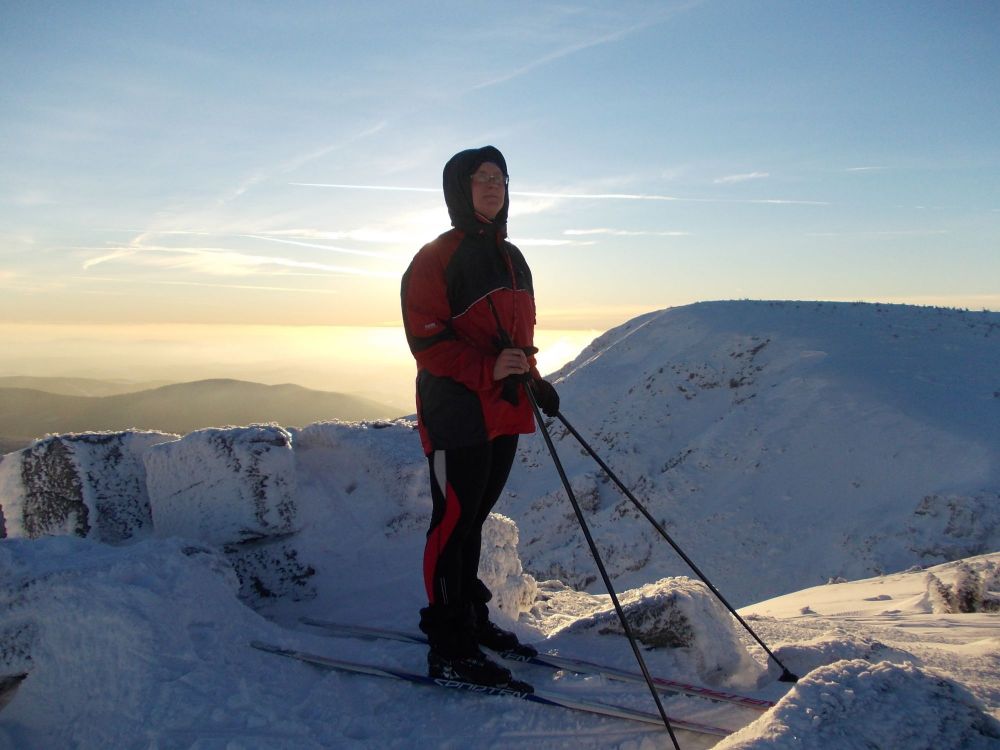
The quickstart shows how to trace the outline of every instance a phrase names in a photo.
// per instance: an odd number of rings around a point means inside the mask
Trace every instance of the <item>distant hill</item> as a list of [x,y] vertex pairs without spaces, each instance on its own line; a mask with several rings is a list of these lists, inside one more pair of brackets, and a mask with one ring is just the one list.
[[37,390],[60,395],[100,397],[129,393],[152,389],[168,385],[171,381],[132,382],[120,380],[108,380],[88,378],[66,377],[4,376],[0,376],[0,388],[19,388]]
[[158,430],[183,434],[205,427],[248,424],[256,422],[276,422],[284,426],[301,426],[323,420],[355,420],[399,417],[399,409],[360,397],[308,389],[295,385],[267,385],[239,380],[213,379],[164,386],[139,392],[102,396],[77,396],[48,392],[33,388],[0,387],[0,435],[11,436],[0,441],[9,445],[21,436],[36,438],[48,433],[115,430],[134,428]]

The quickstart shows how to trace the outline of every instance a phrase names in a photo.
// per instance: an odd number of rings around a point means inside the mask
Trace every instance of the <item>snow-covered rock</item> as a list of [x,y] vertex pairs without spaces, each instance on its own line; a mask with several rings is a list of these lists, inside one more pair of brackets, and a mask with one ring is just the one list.
[[[754,664],[744,645],[737,622],[703,583],[685,577],[672,577],[623,592],[618,596],[623,612],[636,639],[647,647],[676,649],[705,681],[717,682],[754,669]],[[600,596],[601,608],[574,621],[564,630],[568,633],[587,633],[624,635],[624,630],[610,597]]]
[[296,529],[296,484],[295,461],[290,433],[276,425],[252,425],[248,427],[198,430],[176,441],[155,446],[143,455],[155,531],[159,537],[178,536],[220,546],[237,544],[266,537],[288,534]]
[[53,435],[37,441],[24,450],[6,455],[0,462],[0,502],[8,536],[35,538],[46,535],[70,534],[115,544],[149,533],[152,527],[151,511],[142,456],[152,446],[176,440],[176,435],[147,431],[127,431]]
[[523,572],[521,561],[517,552],[518,528],[512,520],[496,513],[491,513],[483,527],[482,542],[482,556],[478,575],[494,595],[490,606],[516,620],[522,612],[528,611],[534,603],[537,593],[537,583],[533,577]]
[[307,599],[317,595],[312,579],[317,569],[302,556],[295,533],[300,527],[296,500],[297,476],[291,433],[276,425],[253,425],[241,428],[207,429],[193,432],[172,443],[155,446],[144,455],[155,532],[160,537],[175,536],[213,545],[226,553],[238,577],[241,597],[255,603],[276,598]]

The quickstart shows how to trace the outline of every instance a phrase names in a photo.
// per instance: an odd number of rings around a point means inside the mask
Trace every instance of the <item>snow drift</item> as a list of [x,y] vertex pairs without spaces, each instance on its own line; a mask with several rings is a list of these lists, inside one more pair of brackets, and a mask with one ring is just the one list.
[[961,748],[965,750],[990,750],[1000,745],[1000,722],[984,712],[981,703],[954,681],[930,674],[909,663],[899,665],[888,662],[871,663],[863,660],[847,660],[817,669],[803,679],[764,717],[716,745],[717,750],[766,750],[782,748],[800,748],[804,750],[867,750],[871,748],[906,748],[910,750],[938,750],[942,748]]

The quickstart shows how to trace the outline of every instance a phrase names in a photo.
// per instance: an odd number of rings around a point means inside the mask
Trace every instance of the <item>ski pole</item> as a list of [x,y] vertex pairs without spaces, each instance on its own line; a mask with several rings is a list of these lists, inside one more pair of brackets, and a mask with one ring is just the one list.
[[[635,639],[582,512],[547,430],[530,381],[530,375],[521,378],[534,415],[553,461],[575,513],[596,564],[614,605],[615,609],[661,718],[673,744],[675,750],[680,750],[679,744],[648,669],[637,645]],[[496,323],[498,340],[503,348],[515,348],[512,339],[502,324],[497,310],[488,293],[486,298]]]
[[556,469],[559,475],[605,585],[614,605],[617,614],[660,715],[676,750],[681,750],[647,667],[607,572],[576,497],[571,488],[570,484],[546,427],[530,383],[526,383],[525,391]]
[[783,671],[778,681],[787,682],[797,682],[798,678],[784,665],[729,603],[723,595],[672,538],[663,527],[635,497],[611,469],[596,453],[564,416],[561,412],[557,412],[556,416],[607,475],[681,557],[727,609]]

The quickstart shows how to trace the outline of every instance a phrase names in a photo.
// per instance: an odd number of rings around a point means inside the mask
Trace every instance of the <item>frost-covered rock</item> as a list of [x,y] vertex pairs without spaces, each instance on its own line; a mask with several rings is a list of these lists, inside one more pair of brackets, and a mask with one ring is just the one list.
[[[619,599],[631,630],[638,641],[650,647],[665,647],[685,650],[698,673],[706,680],[716,681],[737,673],[753,671],[752,659],[742,644],[735,620],[703,583],[684,577],[673,577],[622,592]],[[575,633],[593,631],[602,634],[625,634],[613,604],[609,600],[604,608],[572,623],[565,631]]]
[[950,614],[985,612],[995,612],[1000,610],[1000,597],[996,591],[998,570],[996,565],[986,562],[980,570],[967,561],[962,561],[955,566],[955,578],[953,586],[945,583],[932,573],[926,575],[926,596],[931,613]]
[[957,612],[954,593],[951,587],[943,582],[933,573],[928,573],[926,577],[926,597],[931,612],[941,614],[951,614]]
[[926,560],[952,560],[981,554],[995,550],[997,537],[1000,532],[1000,492],[978,492],[970,495],[954,494],[934,494],[924,497],[914,510],[904,536],[908,545]]
[[149,532],[151,528],[151,511],[142,456],[152,446],[176,440],[178,436],[157,432],[130,431],[53,435],[37,441],[24,450],[6,455],[0,463],[0,498],[8,536],[35,538],[48,535],[74,535],[111,543],[118,543]]
[[925,672],[909,663],[901,665],[883,662],[874,665],[862,660],[840,661],[816,670],[800,680],[776,707],[751,724],[714,746],[716,750],[776,750],[785,748],[799,750],[867,750],[871,748],[905,748],[909,750],[939,750],[943,748],[961,748],[965,750],[995,750],[1000,744],[1000,724],[967,689],[948,679]]
[[238,577],[241,598],[255,605],[272,598],[307,599],[315,597],[314,567],[302,559],[295,536],[298,526],[296,462],[290,433],[277,425],[252,425],[248,427],[198,430],[175,442],[155,447],[146,454],[145,461],[155,530],[158,537],[181,536],[222,548]]
[[238,578],[240,597],[245,601],[258,604],[270,599],[281,598],[296,601],[312,599],[316,594],[316,587],[313,578],[316,572],[313,566],[301,560],[294,535],[280,536],[225,546],[226,555]]
[[482,556],[480,562],[479,577],[494,594],[491,605],[516,620],[521,613],[529,610],[536,599],[538,587],[534,578],[523,572],[521,562],[517,552],[518,536],[518,527],[511,519],[496,513],[491,513],[483,527],[482,542]]
[[157,537],[181,536],[216,545],[231,545],[265,537],[288,534],[296,529],[296,474],[290,434],[277,425],[252,425],[248,427],[202,430],[191,433],[179,440],[152,447],[144,457],[152,516]]

